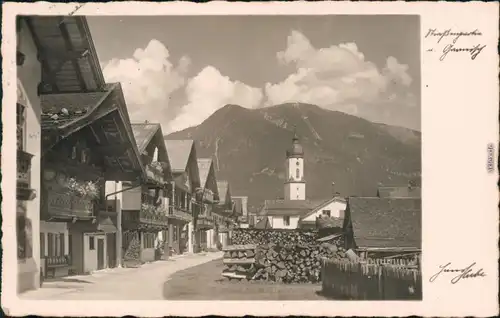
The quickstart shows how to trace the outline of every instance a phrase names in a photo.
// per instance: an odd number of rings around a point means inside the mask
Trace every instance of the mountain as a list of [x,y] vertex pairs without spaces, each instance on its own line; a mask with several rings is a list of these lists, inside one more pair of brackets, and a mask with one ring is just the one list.
[[361,118],[339,112],[326,110],[314,105],[306,104],[283,104],[272,107],[255,109],[247,109],[237,105],[227,105],[214,113],[200,125],[167,135],[165,139],[196,139],[198,157],[210,157],[214,159],[218,179],[230,181],[232,195],[249,195],[249,205],[256,207],[262,204],[265,199],[274,199],[284,196],[284,174],[285,152],[292,142],[294,125],[305,152],[305,164],[306,194],[308,199],[325,199],[331,197],[333,191],[331,184],[335,181],[335,190],[343,195],[374,196],[378,185],[389,185],[406,184],[411,178],[419,183],[421,167],[421,133],[404,128],[373,123]]

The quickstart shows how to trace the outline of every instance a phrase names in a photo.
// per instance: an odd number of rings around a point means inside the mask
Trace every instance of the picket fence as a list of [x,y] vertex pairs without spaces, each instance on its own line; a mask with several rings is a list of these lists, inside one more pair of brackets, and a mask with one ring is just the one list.
[[[408,264],[379,264],[364,262],[354,262],[346,260],[324,259],[323,261],[321,277],[322,279],[322,291],[325,296],[337,299],[368,300],[422,300],[422,281],[421,274],[417,266]],[[404,261],[391,261],[394,263],[404,263]]]

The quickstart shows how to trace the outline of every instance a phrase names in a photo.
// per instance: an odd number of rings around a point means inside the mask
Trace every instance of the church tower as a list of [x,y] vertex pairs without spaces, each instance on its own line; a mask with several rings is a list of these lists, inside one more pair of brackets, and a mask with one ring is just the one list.
[[285,174],[285,183],[284,187],[285,193],[285,200],[306,200],[306,185],[304,177],[304,152],[302,147],[297,136],[296,132],[294,132],[294,135],[291,148],[286,151]]

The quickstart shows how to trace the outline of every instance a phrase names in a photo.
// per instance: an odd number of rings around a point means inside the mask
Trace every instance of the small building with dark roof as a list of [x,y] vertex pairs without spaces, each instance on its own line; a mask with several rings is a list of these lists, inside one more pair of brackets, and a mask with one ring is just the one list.
[[377,196],[381,198],[406,198],[410,197],[415,198],[421,198],[421,187],[405,186],[380,186],[377,190]]
[[380,253],[390,253],[421,252],[421,226],[422,222],[421,217],[421,198],[391,198],[369,197],[348,197],[346,210],[343,227],[345,235],[345,242],[347,250],[351,248],[359,252],[367,254]]

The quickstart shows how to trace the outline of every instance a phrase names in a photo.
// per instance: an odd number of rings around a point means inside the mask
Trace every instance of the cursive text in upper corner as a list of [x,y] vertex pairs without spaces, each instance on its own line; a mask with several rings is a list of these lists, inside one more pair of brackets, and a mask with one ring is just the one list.
[[486,275],[482,268],[476,268],[476,262],[473,263],[463,268],[458,269],[451,267],[451,262],[448,262],[447,264],[439,266],[439,271],[430,277],[429,281],[434,282],[438,277],[442,275],[446,276],[446,274],[452,274],[452,277],[450,281],[453,285],[459,282],[463,279],[469,279],[476,278],[485,277]]
[[[455,31],[451,29],[448,29],[440,31],[434,28],[430,28],[427,32],[424,38],[431,40],[435,39],[434,45],[443,46],[437,50],[441,51],[439,58],[442,62],[449,54],[460,53],[469,55],[471,60],[475,60],[480,53],[482,52],[486,45],[478,43],[463,45],[465,44],[458,43],[460,38],[471,37],[480,37],[483,35],[480,30],[476,29],[471,31]],[[427,52],[435,52],[434,48],[428,48]]]

